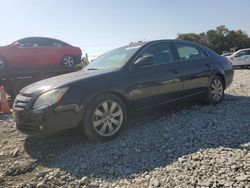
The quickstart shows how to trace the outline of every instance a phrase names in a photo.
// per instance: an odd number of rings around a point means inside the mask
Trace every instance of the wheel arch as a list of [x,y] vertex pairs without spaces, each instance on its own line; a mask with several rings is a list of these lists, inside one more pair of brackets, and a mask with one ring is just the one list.
[[218,76],[222,79],[224,87],[225,90],[226,84],[226,80],[224,74],[223,74],[219,72],[217,73],[216,73],[214,77],[217,76]]
[[128,113],[130,110],[129,111],[130,107],[130,104],[128,99],[124,94],[119,91],[113,90],[109,90],[111,91],[104,91],[95,95],[88,99],[89,100],[85,102],[87,102],[86,105],[87,106],[97,97],[101,96],[105,94],[109,94],[114,95],[120,98],[124,104]]
[[124,103],[126,107],[126,108],[128,112],[129,106],[129,102],[126,96],[120,92],[118,91],[109,91],[104,93],[109,94],[115,95],[121,99]]
[[223,71],[217,71],[215,72],[214,72],[212,77],[211,78],[209,82],[209,86],[211,83],[211,82],[215,76],[219,76],[222,80],[224,85],[224,89],[225,89],[227,82],[226,84],[226,79],[224,74]]

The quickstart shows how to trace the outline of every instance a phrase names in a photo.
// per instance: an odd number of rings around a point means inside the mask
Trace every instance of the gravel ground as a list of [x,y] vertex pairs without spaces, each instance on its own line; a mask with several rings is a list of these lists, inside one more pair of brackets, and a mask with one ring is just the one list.
[[51,187],[170,187],[250,187],[250,70],[236,70],[234,82],[226,91],[225,99],[220,105],[210,106],[195,104],[191,105],[187,104],[176,107],[171,107],[144,114],[139,114],[133,119],[129,121],[128,125],[118,138],[112,141],[104,143],[94,143],[82,138],[76,129],[49,139],[40,139],[28,137],[18,132],[10,116],[0,116],[0,187],[36,187],[40,188]]

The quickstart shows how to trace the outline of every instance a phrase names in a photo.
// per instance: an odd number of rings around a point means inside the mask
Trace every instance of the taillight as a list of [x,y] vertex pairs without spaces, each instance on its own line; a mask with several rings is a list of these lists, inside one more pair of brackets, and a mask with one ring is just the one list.
[[228,63],[232,65],[232,58],[228,57],[225,58],[225,59],[227,63]]

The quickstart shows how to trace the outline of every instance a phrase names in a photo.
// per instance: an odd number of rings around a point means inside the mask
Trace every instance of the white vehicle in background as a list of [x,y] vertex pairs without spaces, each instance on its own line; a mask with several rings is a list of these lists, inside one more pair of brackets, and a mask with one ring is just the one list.
[[238,51],[234,53],[230,56],[227,58],[230,58],[232,62],[233,67],[239,67],[246,68],[250,68],[250,48],[246,49],[243,49]]
[[227,53],[223,53],[221,56],[227,57],[232,55],[233,53],[234,52],[229,52]]

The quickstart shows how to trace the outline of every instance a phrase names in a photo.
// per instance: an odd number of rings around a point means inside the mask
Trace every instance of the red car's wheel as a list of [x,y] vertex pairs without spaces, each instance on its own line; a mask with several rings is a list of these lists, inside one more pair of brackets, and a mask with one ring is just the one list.
[[73,56],[67,55],[66,57],[65,55],[62,61],[63,66],[69,68],[76,66],[75,65],[75,61]]

